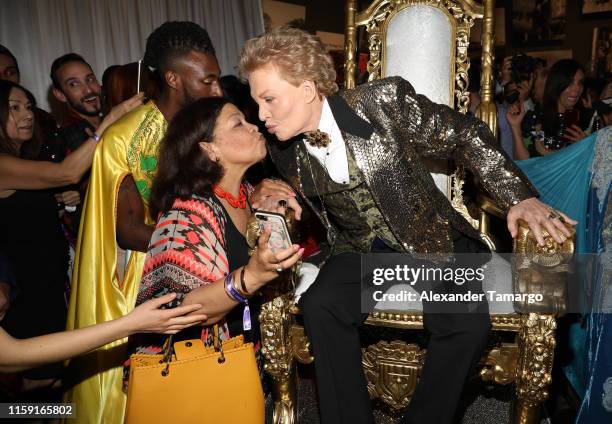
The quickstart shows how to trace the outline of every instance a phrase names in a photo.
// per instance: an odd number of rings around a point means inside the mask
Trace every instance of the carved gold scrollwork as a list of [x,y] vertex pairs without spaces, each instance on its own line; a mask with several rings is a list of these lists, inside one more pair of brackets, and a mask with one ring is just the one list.
[[367,25],[369,47],[370,57],[367,64],[368,80],[371,81],[381,78],[381,44],[380,30],[374,21]]
[[295,374],[295,368],[293,360],[293,350],[291,340],[291,325],[293,318],[289,311],[289,309],[293,302],[293,294],[285,294],[263,304],[260,315],[260,322],[262,349],[264,357],[264,369],[273,379],[274,400],[273,419],[274,424],[295,424],[297,420],[297,404]]
[[[399,12],[408,6],[417,5],[424,5],[434,7],[443,11],[448,15],[453,27],[456,42],[455,51],[453,55],[455,72],[454,85],[454,94],[457,110],[463,113],[467,112],[469,105],[468,80],[469,59],[468,52],[470,31],[475,19],[483,16],[483,7],[471,1],[465,2],[459,2],[455,0],[380,0],[372,3],[370,7],[357,15],[355,20],[347,20],[347,30],[351,36],[347,40],[346,48],[349,48],[354,39],[351,31],[355,30],[356,26],[365,26],[367,31],[370,56],[367,66],[370,82],[381,77],[384,63],[383,40],[382,35],[390,20]],[[353,66],[354,60],[346,62],[349,66]],[[354,9],[347,8],[348,14]]]
[[304,328],[302,326],[293,324],[290,328],[290,342],[292,349],[293,357],[298,361],[303,364],[309,364],[313,362],[314,358],[310,352],[310,343],[304,332]]
[[517,398],[527,407],[534,407],[548,397],[547,389],[552,379],[552,369],[555,339],[556,322],[554,316],[531,313],[522,317],[522,323],[518,339],[520,354],[518,360],[516,372]]
[[365,349],[362,360],[365,374],[368,384],[368,389],[370,396],[381,400],[395,410],[400,410],[407,406],[414,392],[423,363],[424,353],[418,346],[400,341],[389,342],[382,341]]
[[495,5],[493,1],[484,1],[484,14],[482,26],[481,44],[482,48],[481,61],[481,102],[476,112],[476,116],[487,124],[495,136],[497,133],[497,109],[494,99],[494,47],[495,43],[494,22],[494,9]]
[[356,65],[356,58],[355,58],[357,47],[357,34],[355,23],[355,16],[357,8],[357,0],[347,0],[346,5],[346,17],[345,58],[345,66],[344,73],[345,71],[344,85],[346,89],[351,89],[355,87]]
[[264,303],[261,308],[260,321],[262,344],[262,352],[265,358],[264,369],[270,374],[275,377],[283,377],[288,376],[291,370],[291,365],[293,357],[290,341],[290,329],[292,318],[289,313],[289,306],[292,301],[292,295],[283,295],[275,298],[271,301]]
[[486,358],[484,366],[480,373],[480,375],[483,381],[492,381],[497,384],[506,385],[515,381],[516,366],[518,353],[518,347],[514,344],[508,344],[504,343],[499,347],[490,350]]

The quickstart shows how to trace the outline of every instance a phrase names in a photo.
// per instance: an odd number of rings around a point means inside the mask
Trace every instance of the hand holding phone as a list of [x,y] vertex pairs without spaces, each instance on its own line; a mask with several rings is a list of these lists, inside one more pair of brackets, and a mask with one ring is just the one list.
[[254,215],[258,222],[259,228],[263,232],[264,228],[269,227],[271,231],[270,237],[268,241],[268,245],[274,254],[275,253],[290,248],[292,245],[289,234],[288,229],[286,225],[284,216],[278,213],[258,211]]

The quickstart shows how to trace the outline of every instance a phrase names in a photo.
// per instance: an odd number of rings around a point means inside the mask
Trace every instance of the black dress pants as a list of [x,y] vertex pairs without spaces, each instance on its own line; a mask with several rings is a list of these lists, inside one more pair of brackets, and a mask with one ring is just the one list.
[[[357,253],[344,253],[332,257],[323,265],[317,278],[300,300],[300,306],[304,319],[306,332],[310,340],[315,359],[316,382],[318,390],[321,422],[325,424],[370,424],[374,421],[361,360],[361,350],[358,329],[368,315],[361,313],[360,284],[361,256]],[[468,373],[477,362],[485,347],[490,327],[490,320],[486,303],[478,306],[479,313],[427,313],[431,306],[424,302],[424,327],[431,334],[422,374],[403,422],[413,424],[443,424],[452,422]],[[439,285],[433,291],[443,290],[444,285]]]

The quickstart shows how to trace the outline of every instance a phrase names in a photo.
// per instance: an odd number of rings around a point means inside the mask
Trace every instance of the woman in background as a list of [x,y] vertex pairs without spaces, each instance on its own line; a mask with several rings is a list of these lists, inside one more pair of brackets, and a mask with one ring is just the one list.
[[524,137],[520,126],[527,113],[519,103],[509,107],[506,115],[512,131],[514,158],[518,160],[523,160],[535,156],[543,156],[554,152],[586,137],[586,134],[581,126],[577,106],[583,92],[585,74],[579,63],[570,59],[563,59],[555,63],[549,71],[544,90],[542,105],[529,117],[530,121],[525,125],[530,128],[528,136]]
[[[19,295],[13,301],[2,323],[2,327],[15,338],[27,338],[64,330],[66,317],[65,278],[68,261],[68,248],[66,240],[61,232],[56,200],[53,192],[45,189],[63,186],[77,181],[90,166],[95,148],[97,135],[93,136],[61,163],[38,161],[41,146],[38,127],[32,108],[34,103],[31,93],[16,83],[8,81],[0,81],[0,234],[0,252],[4,254],[12,265],[19,289]],[[41,385],[49,384],[60,376],[62,365],[58,363],[24,373],[25,378],[39,381]],[[141,103],[142,95],[131,99],[115,109],[104,120],[98,130],[101,133],[118,118]],[[31,320],[33,314],[45,319]]]

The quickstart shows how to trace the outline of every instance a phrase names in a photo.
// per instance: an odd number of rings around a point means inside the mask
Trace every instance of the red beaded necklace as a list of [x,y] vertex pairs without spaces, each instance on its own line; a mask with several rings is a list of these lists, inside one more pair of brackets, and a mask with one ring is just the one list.
[[214,194],[221,198],[226,199],[229,204],[234,208],[246,209],[247,201],[246,203],[247,195],[246,187],[243,185],[240,186],[239,194],[237,198],[232,195],[232,194],[227,192],[222,188],[218,185],[213,185]]

